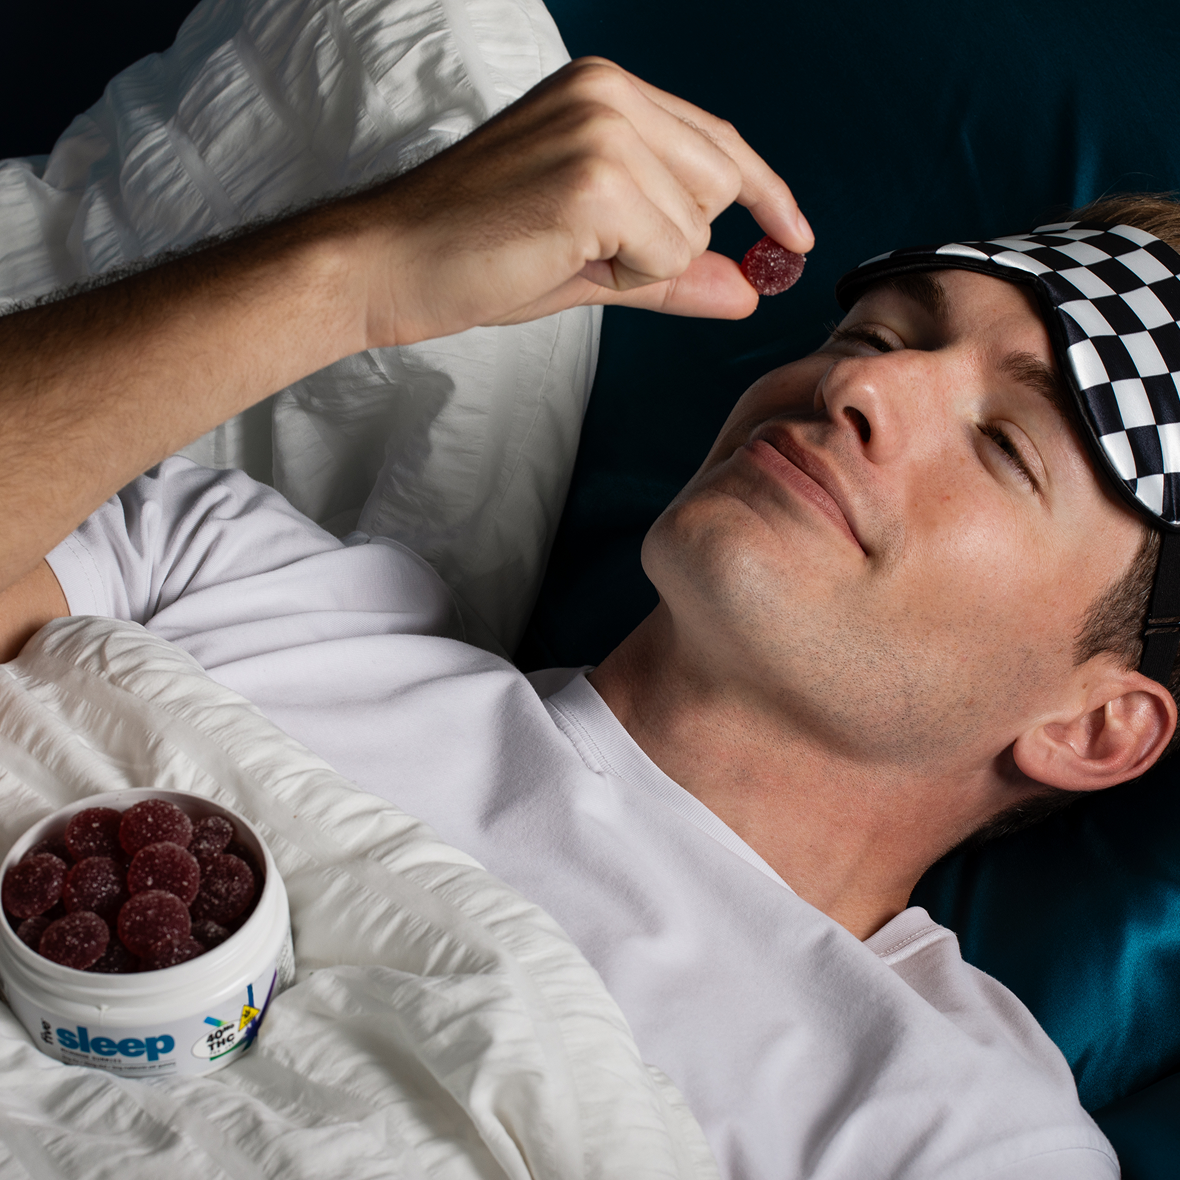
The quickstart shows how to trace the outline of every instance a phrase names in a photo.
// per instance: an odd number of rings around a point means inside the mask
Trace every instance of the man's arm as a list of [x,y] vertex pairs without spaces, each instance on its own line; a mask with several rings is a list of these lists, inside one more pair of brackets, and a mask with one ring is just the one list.
[[91,291],[0,318],[0,520],[0,589],[13,585],[101,502],[153,463],[252,403],[341,357],[363,350],[445,336],[475,325],[519,322],[583,303],[617,302],[686,314],[738,317],[752,312],[757,298],[732,261],[707,252],[711,219],[735,199],[749,207],[765,231],[790,248],[806,250],[813,242],[787,188],[726,124],[606,63],[590,59],[567,66],[467,139],[407,175]]
[[51,568],[45,560],[41,560],[23,577],[0,593],[0,664],[16,657],[25,644],[40,628],[53,619],[66,616],[69,612],[67,600]]

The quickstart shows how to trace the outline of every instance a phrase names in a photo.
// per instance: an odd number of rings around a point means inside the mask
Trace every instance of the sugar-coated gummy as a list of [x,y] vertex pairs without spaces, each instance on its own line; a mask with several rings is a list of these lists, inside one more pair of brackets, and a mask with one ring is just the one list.
[[741,264],[742,273],[760,295],[768,296],[780,294],[790,288],[801,276],[805,263],[804,256],[788,250],[767,236],[755,244],[746,254]]
[[118,834],[124,814],[112,808],[100,807],[85,809],[72,817],[65,830],[64,841],[74,859],[79,860],[92,856],[118,857],[121,853]]
[[252,851],[239,841],[233,841],[225,850],[226,854],[234,856],[243,861],[250,869],[255,881],[256,891],[260,892],[264,882],[264,874]]
[[141,964],[113,934],[106,949],[101,957],[87,969],[90,973],[113,974],[122,974],[135,973],[141,970]]
[[69,914],[49,925],[42,935],[38,948],[40,955],[63,966],[84,970],[99,960],[107,948],[110,936],[109,928],[98,915],[90,911],[79,910]]
[[40,841],[25,853],[21,860],[27,859],[35,855],[46,853],[56,856],[68,865],[74,859],[73,855],[69,850],[63,837],[50,837]]
[[194,938],[190,937],[175,945],[163,948],[158,954],[144,961],[143,967],[148,970],[159,970],[178,965],[204,954],[207,948]]
[[4,909],[17,918],[23,919],[46,913],[61,897],[67,866],[60,858],[47,853],[41,853],[23,860],[8,870],[0,890],[0,896]]
[[124,904],[119,913],[117,927],[118,936],[128,950],[136,957],[147,960],[159,957],[167,947],[177,945],[190,937],[191,921],[188,908],[176,895],[161,890],[147,890],[134,895]]
[[[193,824],[182,810],[166,800],[146,800],[122,812],[109,808],[90,808],[73,816],[62,837],[49,837],[29,850],[0,886],[10,922],[25,943],[58,963],[98,973],[124,973],[160,969],[185,962],[226,941],[249,917],[263,884],[263,873],[251,850],[236,840],[235,826],[223,816],[209,816]],[[48,907],[29,914],[30,905],[40,907],[48,900]]]
[[197,894],[201,878],[201,872],[196,858],[187,850],[174,843],[164,841],[145,846],[136,853],[127,870],[127,890],[132,895],[148,890],[158,889],[174,894],[188,906]]
[[208,859],[203,866],[200,888],[190,907],[193,920],[210,919],[222,925],[230,922],[245,910],[255,896],[255,877],[249,865],[239,857],[224,853]]
[[187,849],[191,839],[193,827],[192,822],[186,814],[171,801],[159,799],[148,799],[135,804],[123,812],[118,834],[120,845],[127,854],[133,855],[145,846],[159,842],[170,842]]
[[226,848],[226,853],[234,856],[243,861],[250,869],[254,879],[255,889],[253,897],[239,914],[228,924],[231,934],[236,932],[250,916],[255,908],[265,883],[265,878],[262,868],[251,850],[238,841],[234,841]]
[[[192,937],[208,949],[212,949],[224,942],[230,936],[230,931],[225,927],[210,919],[202,919],[192,922]],[[28,921],[35,921],[39,919],[31,919]]]
[[215,815],[198,820],[193,827],[193,834],[188,849],[198,859],[208,858],[225,851],[235,835],[234,826],[224,817]]
[[66,874],[63,890],[63,901],[67,911],[88,910],[95,912],[109,924],[114,924],[120,908],[128,897],[123,866],[111,857],[89,857],[80,861]]
[[39,915],[22,920],[16,931],[17,937],[35,951],[38,949],[41,937],[45,930],[51,923],[51,919],[44,915]]

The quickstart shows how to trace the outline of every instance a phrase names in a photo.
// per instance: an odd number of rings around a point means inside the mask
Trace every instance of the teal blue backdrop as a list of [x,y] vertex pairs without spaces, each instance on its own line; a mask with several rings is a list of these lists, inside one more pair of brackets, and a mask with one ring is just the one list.
[[[835,1],[808,5],[759,0],[706,5],[698,0],[552,0],[550,7],[573,55],[598,53],[730,120],[789,183],[818,234],[800,284],[738,324],[685,321],[614,308],[606,311],[601,359],[571,492],[547,578],[518,660],[524,667],[597,663],[656,602],[639,564],[639,545],[647,527],[694,470],[737,395],[759,374],[816,346],[839,313],[831,293],[836,278],[856,262],[896,246],[977,238],[1030,228],[1107,192],[1180,190],[1180,16],[1169,4],[1083,0],[962,0],[958,3]],[[1037,828],[948,858],[923,879],[913,899],[959,933],[966,958],[1014,988],[1061,1047],[1078,1077],[1079,1093],[1117,1145],[1128,1180],[1175,1180],[1180,1165],[1180,771],[1166,765],[1143,780],[1082,804]],[[761,233],[745,211],[734,209],[716,222],[713,247],[737,259]]]

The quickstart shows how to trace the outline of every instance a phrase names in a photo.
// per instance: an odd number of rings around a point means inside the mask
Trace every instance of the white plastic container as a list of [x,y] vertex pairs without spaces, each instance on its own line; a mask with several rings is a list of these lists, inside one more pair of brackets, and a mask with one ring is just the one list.
[[254,854],[266,877],[254,911],[240,929],[220,945],[187,962],[169,968],[124,975],[90,973],[53,963],[23,943],[4,917],[0,915],[0,976],[8,1003],[41,1051],[66,1064],[90,1066],[133,1078],[206,1074],[235,1061],[253,1042],[272,997],[294,980],[287,894],[271,855],[256,829],[242,817],[199,796],[165,790],[134,789],[84,798],[33,826],[14,845],[0,867],[0,879],[37,842],[62,835],[71,816],[92,806],[123,810],[144,799],[165,799],[179,806],[193,821],[212,815],[223,816],[236,826],[237,840]]

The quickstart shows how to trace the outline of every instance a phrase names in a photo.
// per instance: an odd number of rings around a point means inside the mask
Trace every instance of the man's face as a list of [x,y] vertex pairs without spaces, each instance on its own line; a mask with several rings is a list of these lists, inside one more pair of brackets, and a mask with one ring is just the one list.
[[644,545],[644,564],[674,621],[676,638],[725,678],[729,691],[761,702],[837,750],[901,764],[957,753],[992,758],[1055,705],[1074,667],[1074,645],[1087,607],[1126,571],[1142,539],[1142,524],[1101,485],[1081,441],[1051,396],[1058,379],[1047,333],[1026,290],[995,278],[954,270],[868,291],[820,351],[763,376],[740,399],[700,471],[657,522]]

